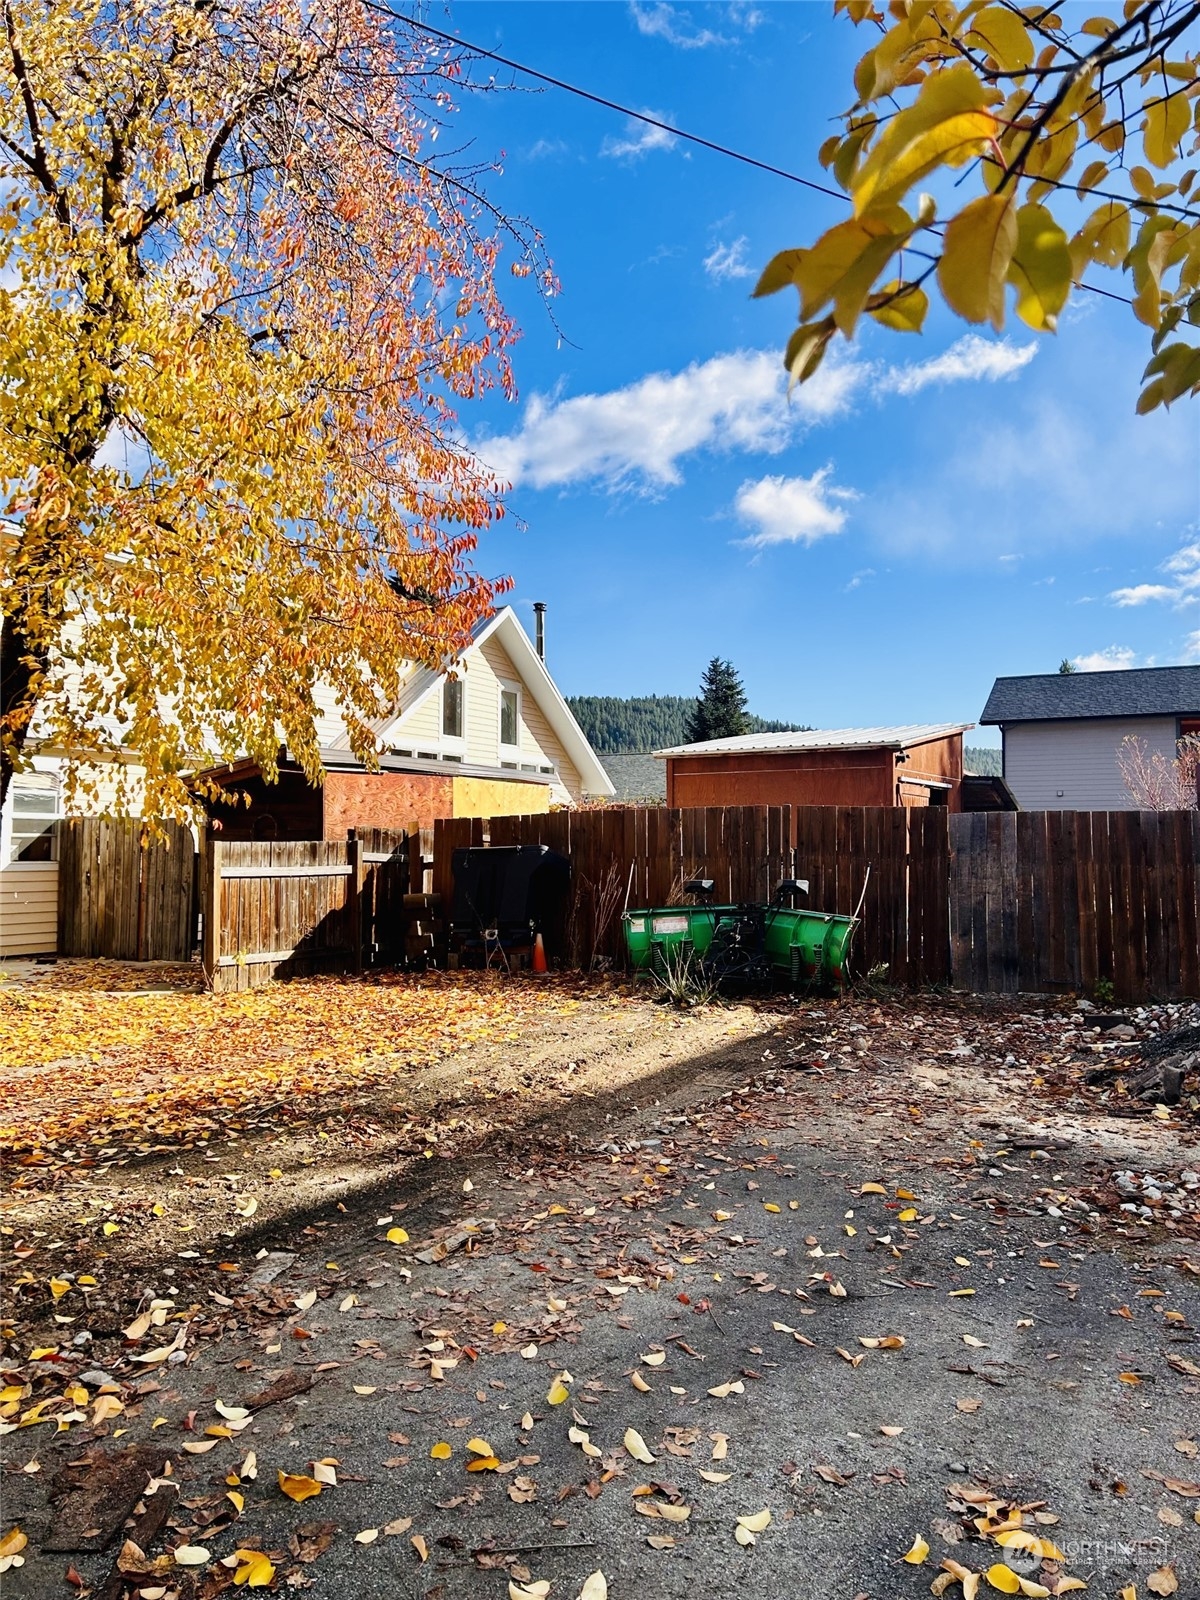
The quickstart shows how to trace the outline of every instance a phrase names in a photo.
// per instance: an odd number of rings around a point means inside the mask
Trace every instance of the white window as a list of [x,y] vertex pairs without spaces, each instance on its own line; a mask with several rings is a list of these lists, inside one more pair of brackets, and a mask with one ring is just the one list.
[[51,774],[28,772],[13,777],[9,794],[10,826],[8,844],[8,860],[12,862],[48,862],[54,859],[54,821],[59,815],[59,796],[57,779]]
[[499,740],[501,755],[511,758],[520,751],[520,690],[516,685],[501,684],[499,695]]
[[442,735],[445,739],[458,742],[464,739],[464,684],[462,679],[447,677],[442,684]]

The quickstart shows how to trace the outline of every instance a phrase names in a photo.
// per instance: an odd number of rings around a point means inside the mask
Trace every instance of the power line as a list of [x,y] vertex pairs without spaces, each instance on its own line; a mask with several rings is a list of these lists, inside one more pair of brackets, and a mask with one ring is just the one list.
[[362,0],[366,7],[466,50],[472,54],[495,61],[514,71],[670,134],[676,137],[844,203],[847,198],[844,193],[670,124],[646,112],[629,107],[469,42],[460,37],[405,15],[378,0]]
[[[649,112],[640,111],[533,68],[409,16],[378,0],[362,0],[367,8],[467,51],[471,54],[494,61],[516,72],[670,134],[677,138],[801,186],[821,195],[847,203],[847,194],[803,177],[795,173],[677,127],[653,116]],[[1134,304],[1132,299],[1085,282],[1078,282],[1076,287],[1129,306]],[[1071,187],[1055,182],[1054,187]]]

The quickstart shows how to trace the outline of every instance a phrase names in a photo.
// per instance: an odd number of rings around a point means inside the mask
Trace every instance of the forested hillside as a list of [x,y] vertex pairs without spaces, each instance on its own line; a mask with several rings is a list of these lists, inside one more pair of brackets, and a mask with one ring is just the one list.
[[965,770],[976,775],[987,776],[1000,776],[1002,771],[1002,757],[999,748],[965,746],[963,753]]
[[[570,696],[566,701],[594,749],[600,754],[619,751],[646,752],[686,742],[688,724],[697,706],[696,696],[652,696],[625,698],[606,696]],[[751,716],[751,732],[787,731],[803,725],[768,720]]]

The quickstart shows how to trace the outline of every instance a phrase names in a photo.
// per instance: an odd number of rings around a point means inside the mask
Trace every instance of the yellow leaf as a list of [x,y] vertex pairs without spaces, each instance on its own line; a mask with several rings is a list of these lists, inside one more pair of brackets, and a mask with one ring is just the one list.
[[940,166],[959,167],[996,138],[1000,127],[985,105],[999,96],[985,89],[970,66],[963,63],[927,76],[914,103],[894,116],[851,182],[856,217],[870,209],[875,211],[899,201],[914,183]]
[[106,1237],[110,1237],[120,1231],[120,1225],[110,1221],[103,1223],[103,1232]]
[[[872,317],[883,325],[900,332],[920,332],[928,312],[929,300],[925,291],[916,284],[905,284],[896,278],[881,287],[867,303],[867,310]],[[847,1227],[848,1234],[854,1232]]]
[[577,1600],[607,1600],[608,1592],[607,1580],[602,1570],[597,1570],[586,1579]]
[[999,6],[987,6],[972,18],[970,30],[966,37],[969,44],[983,47],[1002,69],[1007,71],[1027,69],[1034,61],[1034,48],[1029,32],[1018,15]]
[[919,1214],[917,1208],[913,1207],[909,1207],[898,1213],[898,1220],[901,1222],[910,1222],[916,1220]]
[[492,1326],[492,1333],[497,1336],[501,1335],[507,1331],[507,1324],[502,1321],[496,1321]]
[[1004,323],[1004,283],[1017,239],[1017,221],[1011,196],[987,194],[972,201],[947,223],[938,270],[939,285],[949,306],[968,321],[979,323],[990,321],[998,331]]
[[1167,99],[1158,94],[1144,102],[1146,121],[1143,127],[1143,143],[1147,160],[1160,169],[1170,166],[1178,154],[1180,142],[1188,130],[1190,122],[1190,107],[1186,93],[1177,91]]
[[990,1586],[1002,1593],[1011,1594],[1019,1594],[1021,1587],[1020,1580],[1014,1571],[1004,1563],[995,1563],[987,1571],[986,1576]]
[[70,1282],[60,1279],[50,1278],[49,1285],[54,1300],[57,1301],[70,1290],[72,1286]]
[[485,1456],[478,1456],[467,1462],[466,1467],[467,1472],[494,1471],[500,1466],[499,1459],[494,1455],[489,1454]]
[[430,1452],[431,1458],[438,1460],[448,1460],[452,1455],[452,1447],[447,1441],[439,1441],[432,1446]]
[[764,1210],[770,1213],[777,1214],[781,1213],[781,1207],[777,1204],[770,1202],[764,1202]]
[[631,1374],[630,1380],[633,1387],[639,1391],[645,1393],[652,1392],[651,1387],[645,1380],[639,1372],[635,1369]]
[[393,1227],[387,1230],[386,1237],[387,1241],[397,1245],[403,1244],[409,1242],[409,1235],[402,1227]]
[[207,1548],[185,1544],[175,1547],[173,1554],[176,1564],[183,1566],[202,1566],[210,1560],[210,1552]]
[[772,1518],[770,1508],[765,1508],[757,1513],[739,1516],[737,1520],[738,1526],[744,1528],[752,1534],[756,1534],[763,1531],[770,1525]]
[[1058,316],[1070,293],[1073,271],[1072,258],[1066,234],[1048,210],[1041,205],[1026,204],[1017,211],[1017,241],[1006,277],[1017,287],[1016,313],[1031,327],[1038,331],[1055,331]]
[[862,1185],[859,1191],[860,1195],[870,1194],[887,1195],[887,1190],[882,1184],[875,1182],[867,1182]]
[[902,1559],[909,1564],[922,1564],[928,1556],[930,1548],[927,1542],[922,1536],[918,1535],[914,1540],[912,1546]]
[[492,1446],[484,1439],[480,1437],[474,1437],[467,1442],[466,1448],[469,1453],[479,1456],[490,1456],[494,1454]]
[[1084,1580],[1077,1577],[1063,1577],[1058,1579],[1055,1591],[1056,1594],[1086,1590],[1087,1586]]
[[428,1548],[427,1543],[422,1535],[418,1534],[410,1536],[410,1542],[422,1563],[428,1560]]
[[555,1378],[551,1385],[546,1397],[547,1403],[553,1406],[560,1405],[569,1398],[569,1390],[559,1378]]
[[76,1280],[79,1286],[93,1287],[97,1285],[97,1281],[93,1276],[85,1274],[80,1274]]
[[275,1574],[275,1568],[267,1556],[262,1552],[250,1550],[238,1550],[236,1554],[239,1564],[234,1576],[234,1585],[244,1585],[250,1588],[260,1588],[270,1586]]
[[6,1559],[18,1554],[26,1548],[28,1543],[27,1535],[18,1526],[14,1526],[0,1538],[0,1559]]
[[374,1527],[362,1530],[354,1535],[354,1542],[362,1544],[369,1544],[375,1542],[379,1534],[379,1527]]
[[281,1468],[278,1472],[279,1487],[285,1496],[298,1503],[320,1494],[323,1486],[315,1479],[305,1475],[285,1473]]
[[244,1497],[240,1492],[233,1490],[226,1491],[226,1497],[234,1506],[236,1510],[240,1513],[244,1510]]
[[623,1439],[624,1446],[628,1454],[636,1460],[644,1464],[653,1464],[656,1459],[649,1450],[641,1434],[633,1428],[628,1428],[625,1432]]
[[665,1361],[666,1357],[665,1352],[650,1352],[641,1356],[642,1363],[652,1367],[660,1367]]

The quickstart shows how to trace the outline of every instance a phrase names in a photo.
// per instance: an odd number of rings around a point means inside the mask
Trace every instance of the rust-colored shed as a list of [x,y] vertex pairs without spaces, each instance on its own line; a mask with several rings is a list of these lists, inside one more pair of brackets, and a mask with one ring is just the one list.
[[942,806],[955,811],[962,809],[963,735],[973,724],[967,723],[757,734],[687,745],[656,752],[666,762],[668,806],[683,808],[740,805]]

